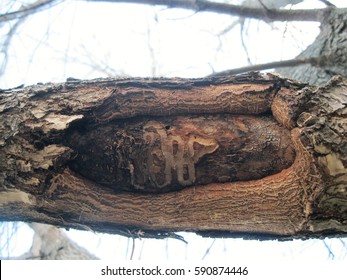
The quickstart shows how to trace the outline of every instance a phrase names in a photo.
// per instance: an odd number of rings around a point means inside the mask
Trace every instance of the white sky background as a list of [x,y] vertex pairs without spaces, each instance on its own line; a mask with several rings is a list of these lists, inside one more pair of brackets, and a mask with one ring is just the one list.
[[[13,87],[23,83],[27,85],[39,82],[62,82],[68,77],[83,78],[93,78],[109,75],[201,77],[217,71],[248,65],[247,57],[240,40],[240,26],[221,36],[217,36],[237,18],[213,13],[196,13],[187,10],[158,7],[151,7],[143,5],[88,2],[82,1],[65,1],[54,8],[41,12],[30,17],[22,24],[12,40],[9,50],[7,71],[0,79],[0,88]],[[247,21],[244,30],[244,39],[252,64],[292,58],[313,41],[319,30],[317,23],[274,23],[268,24],[256,21]],[[324,7],[318,0],[307,0],[298,7]],[[6,28],[2,28],[1,32],[7,32]],[[343,3],[344,0],[334,1]],[[240,1],[229,1],[235,3]]]
[[[63,1],[63,3],[29,17],[19,28],[10,45],[5,72],[0,77],[0,88],[10,88],[23,84],[28,85],[40,82],[63,82],[68,77],[84,79],[111,76],[160,76],[201,77],[215,72],[248,65],[247,56],[240,39],[240,25],[223,35],[217,36],[234,21],[235,17],[210,13],[200,13],[196,14],[192,11],[135,5],[78,1]],[[183,234],[189,245],[177,240],[136,240],[134,259],[177,259],[198,260],[203,258],[210,246],[211,248],[205,259],[256,260],[308,259],[312,261],[333,258],[325,246],[330,245],[335,259],[346,259],[346,240],[329,239],[324,242],[315,240],[286,242],[267,242],[245,241],[238,239],[205,239],[192,234]],[[244,40],[251,62],[255,64],[293,58],[312,43],[319,30],[318,23],[265,23],[247,19],[244,30]],[[107,259],[129,259],[133,240],[123,237],[70,230],[68,235],[98,256]],[[25,226],[21,226],[17,235],[12,238],[9,250],[11,255],[19,255],[30,247],[33,235]],[[319,0],[307,0],[294,7],[307,8],[325,7]],[[27,1],[17,1],[1,0],[0,14],[5,13],[11,5],[20,5]],[[338,7],[347,7],[346,0],[330,0]],[[0,249],[6,242],[6,232],[0,236]],[[0,28],[0,40],[8,32],[8,28]],[[0,52],[0,66],[5,60],[5,56]],[[228,1],[235,4],[241,1]]]

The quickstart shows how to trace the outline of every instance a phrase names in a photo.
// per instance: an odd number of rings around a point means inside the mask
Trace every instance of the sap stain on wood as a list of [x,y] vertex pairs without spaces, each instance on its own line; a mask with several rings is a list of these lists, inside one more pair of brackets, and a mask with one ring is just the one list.
[[67,145],[76,151],[77,155],[70,165],[71,169],[89,179],[118,191],[163,192],[178,190],[186,187],[214,183],[255,180],[277,173],[293,164],[295,156],[288,130],[280,126],[269,116],[254,116],[221,114],[219,115],[142,118],[120,120],[95,128],[91,125],[72,129],[67,136]]

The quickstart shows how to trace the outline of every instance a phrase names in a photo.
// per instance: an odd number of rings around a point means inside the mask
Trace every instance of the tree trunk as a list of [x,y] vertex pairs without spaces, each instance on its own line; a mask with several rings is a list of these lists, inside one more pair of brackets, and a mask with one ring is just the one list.
[[21,260],[97,260],[98,258],[68,238],[62,230],[54,226],[42,224],[34,223],[28,224],[34,231],[33,243],[31,249],[27,252],[20,256],[10,259]]
[[321,31],[314,42],[303,51],[298,57],[299,58],[322,57],[319,65],[311,66],[313,65],[308,65],[278,69],[275,71],[287,77],[291,78],[314,85],[321,85],[330,80],[333,76],[338,75],[345,77],[347,77],[347,9],[332,9],[330,12],[325,14],[325,18],[321,25]]
[[347,81],[336,77],[327,85],[318,89],[270,75],[250,74],[232,77],[214,77],[201,79],[102,79],[87,81],[69,79],[63,84],[48,84],[1,91],[0,96],[0,202],[1,208],[0,219],[42,222],[60,226],[123,234],[128,236],[165,237],[176,231],[192,231],[213,236],[240,235],[244,237],[298,238],[318,236],[346,235],[347,200],[346,175],[347,156],[346,125]]

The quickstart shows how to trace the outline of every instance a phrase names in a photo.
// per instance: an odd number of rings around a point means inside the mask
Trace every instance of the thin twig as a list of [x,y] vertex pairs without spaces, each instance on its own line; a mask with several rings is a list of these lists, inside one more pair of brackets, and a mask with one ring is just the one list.
[[323,240],[323,243],[327,250],[329,254],[329,258],[331,259],[335,259],[335,256],[330,247],[326,242],[327,241]]
[[309,58],[299,58],[288,60],[279,61],[261,64],[247,66],[239,68],[232,69],[214,73],[208,76],[234,75],[248,72],[265,70],[274,68],[291,67],[306,64],[310,64],[314,66],[322,66],[324,65],[324,61],[326,61],[324,57],[313,57]]
[[251,61],[247,46],[244,40],[244,33],[245,21],[244,18],[241,22],[240,20],[240,34],[241,44],[245,52],[247,59],[249,65],[253,65],[252,61]]
[[228,26],[222,30],[222,31],[218,33],[218,36],[221,36],[225,34],[231,30],[237,25],[243,23],[241,22],[245,20],[242,18],[240,18],[234,21]]
[[331,11],[331,8],[315,9],[300,9],[296,10],[276,9],[270,9],[256,8],[210,1],[200,0],[131,0],[127,1],[123,0],[86,0],[92,2],[132,3],[137,4],[156,5],[165,6],[169,8],[179,8],[191,10],[198,12],[212,12],[221,14],[225,14],[242,17],[252,18],[267,21],[317,21],[321,22],[323,19],[326,13]]
[[133,258],[135,247],[135,239],[133,236],[132,241],[132,248],[130,258],[130,260],[133,260]]
[[210,253],[210,251],[214,244],[216,240],[217,239],[213,239],[212,243],[210,245],[207,249],[205,253],[202,258],[202,260],[204,260],[206,256]]
[[24,18],[19,18],[15,23],[10,29],[5,38],[0,51],[4,55],[4,59],[1,65],[0,66],[0,78],[4,73],[7,65],[8,59],[8,51],[10,44],[10,43],[18,28],[24,21]]

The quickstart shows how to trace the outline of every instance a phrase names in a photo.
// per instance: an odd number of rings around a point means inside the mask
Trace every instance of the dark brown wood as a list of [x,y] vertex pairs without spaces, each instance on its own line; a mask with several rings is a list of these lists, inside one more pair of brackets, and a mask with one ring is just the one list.
[[71,79],[62,84],[48,84],[0,92],[0,219],[44,222],[62,226],[121,233],[130,236],[148,236],[155,237],[170,236],[168,232],[185,230],[198,232],[207,231],[213,236],[221,233],[267,235],[280,238],[343,235],[347,232],[346,219],[347,200],[346,181],[346,80],[337,78],[323,88],[317,89],[274,76],[252,73],[234,77],[214,77],[203,79],[114,79],[83,81]]
[[158,192],[177,190],[188,186],[192,186],[235,181],[245,181],[259,179],[279,172],[287,168],[294,162],[295,154],[288,130],[282,127],[270,116],[258,117],[243,115],[236,116],[228,114],[223,115],[155,118],[146,118],[116,121],[108,125],[73,127],[69,130],[65,144],[76,152],[76,157],[69,165],[72,170],[93,181],[110,187],[115,190]]

